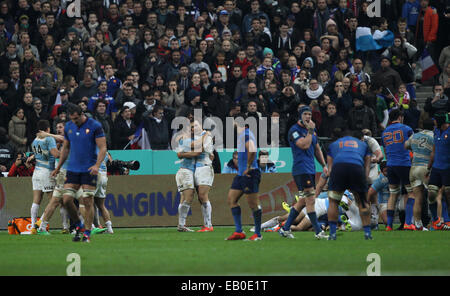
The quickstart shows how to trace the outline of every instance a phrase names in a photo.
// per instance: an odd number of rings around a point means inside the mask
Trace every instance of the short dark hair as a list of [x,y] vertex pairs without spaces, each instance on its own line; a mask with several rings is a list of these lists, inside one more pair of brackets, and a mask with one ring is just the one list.
[[67,113],[70,115],[76,114],[81,115],[83,112],[81,107],[75,104],[71,103],[70,102],[67,106]]
[[402,116],[403,116],[403,112],[399,109],[393,109],[389,114],[389,121],[392,121],[390,122],[397,120]]
[[43,120],[39,120],[37,124],[37,129],[40,131],[46,131],[49,127],[50,129],[50,124],[48,120],[42,119]]

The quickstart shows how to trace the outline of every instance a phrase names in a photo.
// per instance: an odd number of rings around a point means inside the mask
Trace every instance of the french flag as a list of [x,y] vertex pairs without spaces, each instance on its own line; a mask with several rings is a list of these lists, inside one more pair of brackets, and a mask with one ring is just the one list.
[[369,27],[357,27],[356,32],[356,50],[359,51],[368,51],[377,50],[382,48],[374,39],[372,35],[371,30]]
[[428,52],[429,51],[425,48],[420,59],[420,62],[422,70],[422,77],[421,81],[423,82],[428,80],[435,76],[435,75],[439,74],[439,70],[437,66],[436,66]]
[[141,123],[137,129],[134,135],[134,139],[129,142],[128,144],[124,149],[128,146],[129,144],[132,150],[136,150],[143,149],[141,150],[147,149],[151,149],[151,148],[147,135],[145,128],[143,128],[143,123]]

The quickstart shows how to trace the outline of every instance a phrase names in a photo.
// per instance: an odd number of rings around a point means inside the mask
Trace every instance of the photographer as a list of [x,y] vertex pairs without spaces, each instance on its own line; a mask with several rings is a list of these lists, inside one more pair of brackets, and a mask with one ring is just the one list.
[[17,176],[21,177],[32,176],[34,171],[35,165],[34,166],[35,160],[34,162],[35,158],[34,154],[28,157],[24,154],[22,153],[18,153],[15,161],[11,167],[8,174],[8,177],[17,177]]
[[108,154],[107,171],[107,175],[129,175],[129,171],[132,170],[138,170],[140,166],[140,165],[139,161],[125,161],[117,160],[116,158],[114,161],[108,151],[107,156]]

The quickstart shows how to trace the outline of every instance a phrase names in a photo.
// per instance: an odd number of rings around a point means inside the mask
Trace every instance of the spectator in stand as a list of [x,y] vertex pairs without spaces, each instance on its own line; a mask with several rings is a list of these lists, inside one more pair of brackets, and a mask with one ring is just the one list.
[[450,112],[450,101],[448,97],[444,93],[444,89],[442,85],[441,84],[437,84],[433,86],[433,96],[428,98],[427,99],[425,103],[424,109],[428,114],[431,118],[435,116],[436,113],[442,112],[447,113],[445,112]]
[[8,135],[11,140],[11,144],[13,144],[17,152],[26,152],[28,148],[27,143],[28,145],[27,132],[27,119],[25,116],[24,109],[18,108],[13,114],[8,126]]
[[165,150],[169,149],[169,144],[171,137],[169,128],[170,128],[169,124],[167,120],[164,116],[164,109],[161,105],[157,104],[153,109],[150,115],[144,118],[143,121],[144,127],[146,131],[150,145],[152,150]]
[[237,174],[238,170],[238,152],[236,151],[234,151],[231,160],[227,162],[222,171],[222,174]]
[[348,120],[348,128],[353,131],[360,131],[364,129],[369,129],[372,133],[372,135],[376,136],[378,135],[378,131],[376,123],[376,119],[374,111],[370,108],[364,104],[364,101],[362,97],[356,94],[353,99],[353,103],[354,107],[349,111]]
[[319,130],[319,135],[320,137],[324,137],[331,138],[333,134],[333,130],[336,128],[340,128],[341,130],[345,130],[346,128],[346,123],[342,117],[337,114],[337,107],[336,103],[332,102],[331,102],[327,105],[326,110],[326,114],[323,118],[322,116],[322,121]]
[[136,127],[131,118],[131,110],[127,107],[123,107],[120,112],[118,117],[114,122],[114,127],[112,137],[114,145],[113,146],[115,150],[131,149],[130,141],[134,139],[136,130]]

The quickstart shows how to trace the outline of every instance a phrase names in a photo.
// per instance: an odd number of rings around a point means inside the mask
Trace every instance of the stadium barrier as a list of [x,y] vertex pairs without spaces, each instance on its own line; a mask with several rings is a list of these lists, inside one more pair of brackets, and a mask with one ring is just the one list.
[[[150,150],[109,150],[113,158],[126,161],[136,160],[140,162],[140,168],[136,171],[130,171],[130,175],[159,175],[176,174],[179,167],[179,160],[175,152],[170,150],[160,150],[156,151]],[[292,169],[292,153],[290,147],[281,147],[279,148],[262,148],[265,150],[269,151],[269,159],[276,165],[278,173],[291,173]],[[234,149],[224,149],[218,152],[222,170],[225,167],[229,160],[231,160]],[[319,137],[319,143],[325,155],[328,146],[332,141],[332,139],[323,137]],[[318,161],[315,160],[317,172],[322,172],[322,168]],[[376,138],[379,143],[381,138]],[[383,147],[381,147],[383,152],[384,153]]]
[[[151,176],[109,176],[105,205],[110,212],[114,227],[176,226],[178,219],[177,215],[180,198],[175,181],[175,175],[153,175]],[[22,177],[18,178],[0,178],[0,229],[7,229],[7,220],[13,217],[29,216],[32,199],[32,188],[31,177]],[[290,173],[277,173],[275,174],[263,174],[261,179],[259,199],[260,199],[263,213],[263,220],[285,213],[281,205],[282,201],[292,204],[297,189]],[[227,201],[227,196],[234,174],[216,174],[210,196],[213,211],[212,213],[213,225],[233,225],[233,220]],[[188,217],[188,225],[195,226],[202,226],[203,220],[199,203],[194,201]],[[240,200],[242,211],[242,223],[247,224],[253,224],[252,214],[248,207],[245,197]],[[49,222],[51,229],[61,228],[61,219],[58,209]],[[41,215],[49,201],[44,197],[39,213]]]
[[[174,151],[166,150],[160,150],[156,151],[150,150],[109,150],[113,158],[126,161],[136,160],[140,162],[140,168],[136,171],[130,171],[130,175],[161,175],[176,174],[180,161]],[[292,169],[292,153],[290,148],[285,147],[281,148],[275,148],[263,149],[269,151],[269,158],[277,167],[277,172],[282,173],[290,173]],[[228,150],[218,151],[219,158],[221,163],[222,170],[232,158],[232,154],[234,150]],[[316,161],[316,170],[321,173],[322,170],[322,166]]]

